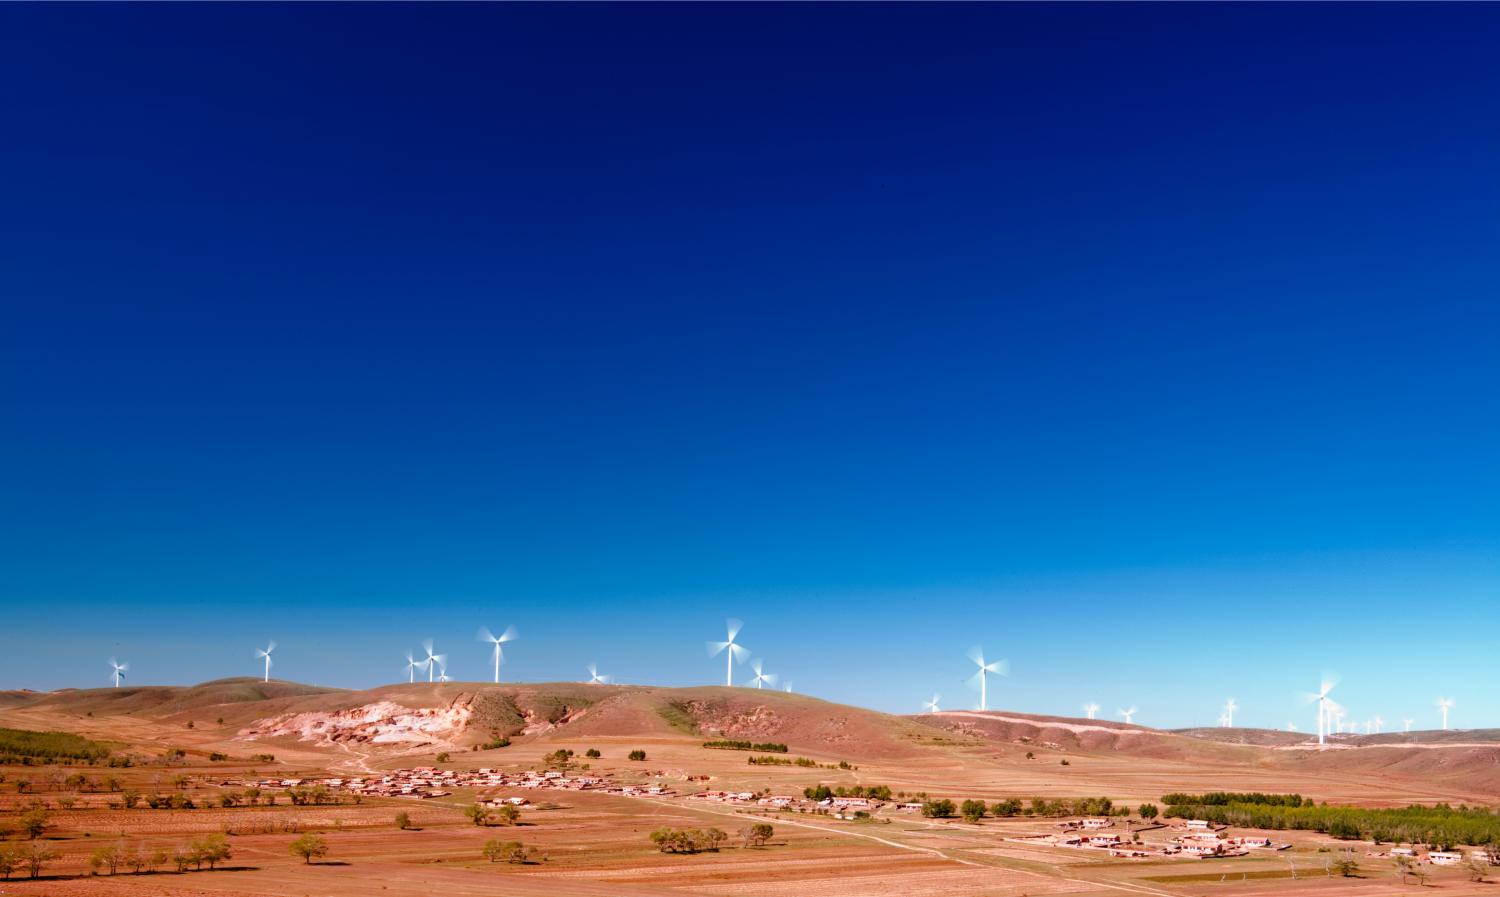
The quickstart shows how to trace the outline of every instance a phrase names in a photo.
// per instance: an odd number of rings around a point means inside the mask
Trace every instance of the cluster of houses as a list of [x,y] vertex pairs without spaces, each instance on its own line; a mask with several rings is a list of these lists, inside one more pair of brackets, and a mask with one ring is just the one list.
[[1493,857],[1487,851],[1471,851],[1467,858],[1460,852],[1455,850],[1447,851],[1432,850],[1420,855],[1416,848],[1404,847],[1393,847],[1386,853],[1371,852],[1366,856],[1377,857],[1406,857],[1417,862],[1427,862],[1437,866],[1459,866],[1470,860],[1491,864]]
[[1202,820],[1190,820],[1174,829],[1177,833],[1165,843],[1148,845],[1137,842],[1132,832],[1125,836],[1105,830],[1115,826],[1114,820],[1107,818],[1085,818],[1058,823],[1060,834],[1012,838],[1008,840],[1064,847],[1107,851],[1111,856],[1129,858],[1153,856],[1173,856],[1203,858],[1243,856],[1253,849],[1286,850],[1290,844],[1275,844],[1267,837],[1228,837],[1222,829]]
[[[446,770],[433,767],[416,767],[396,770],[380,775],[343,778],[267,780],[245,783],[265,788],[288,788],[317,785],[371,797],[403,797],[426,799],[451,795],[456,788],[489,789],[496,788],[585,790],[639,797],[667,796],[672,792],[663,785],[621,785],[597,775],[570,775],[556,770],[510,773],[488,768],[469,770]],[[513,797],[493,800],[486,803],[521,805],[528,803],[525,798]]]
[[[800,812],[829,812],[836,818],[854,819],[858,813],[869,814],[885,806],[886,802],[871,798],[834,796],[818,800],[784,795],[762,796],[759,792],[739,791],[705,790],[688,795],[688,799],[717,802],[740,806],[754,806],[779,810],[792,810]],[[921,803],[905,803],[894,805],[897,810],[920,810]]]

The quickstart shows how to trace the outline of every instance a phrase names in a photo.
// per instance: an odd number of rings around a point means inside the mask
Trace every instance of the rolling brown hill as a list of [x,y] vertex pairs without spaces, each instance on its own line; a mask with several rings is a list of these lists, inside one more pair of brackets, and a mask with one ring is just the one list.
[[[1428,783],[1434,795],[1500,799],[1500,734],[1493,730],[1339,737],[1321,751],[1305,735],[1252,729],[1161,730],[1115,722],[1006,712],[950,711],[904,717],[782,692],[715,686],[687,688],[577,684],[404,683],[357,691],[241,678],[184,687],[159,686],[0,693],[0,726],[73,731],[155,751],[167,743],[244,754],[260,742],[305,758],[358,746],[362,753],[397,756],[454,748],[467,750],[506,735],[515,745],[575,744],[581,739],[631,737],[696,749],[697,742],[718,738],[785,743],[796,754],[897,769],[950,770],[955,774],[1007,782],[1017,773],[1070,788],[1113,788],[1102,769],[1126,778],[1131,763],[1152,768],[1202,790],[1250,788],[1339,794],[1335,783],[1346,781]],[[1071,757],[1067,772],[1057,765]]]

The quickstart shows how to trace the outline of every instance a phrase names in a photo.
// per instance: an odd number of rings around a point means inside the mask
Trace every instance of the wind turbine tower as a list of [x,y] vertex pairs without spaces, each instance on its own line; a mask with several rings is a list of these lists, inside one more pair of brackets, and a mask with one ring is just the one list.
[[493,644],[494,683],[499,684],[500,667],[503,657],[502,645],[517,638],[517,633],[514,626],[509,626],[502,635],[495,637],[487,627],[481,627],[478,633],[479,640]]
[[735,641],[743,625],[742,621],[735,619],[729,619],[726,623],[726,640],[719,642],[708,642],[707,646],[710,657],[715,656],[722,652],[727,653],[726,680],[726,686],[733,686],[733,666],[737,658],[742,660],[748,657],[750,653],[748,649]]
[[1441,712],[1442,720],[1442,730],[1448,730],[1448,711],[1455,705],[1455,701],[1450,698],[1439,698],[1436,703]]
[[936,713],[940,711],[939,702],[941,698],[939,694],[934,693],[931,699],[922,704],[927,713]]
[[1133,724],[1133,716],[1138,712],[1138,708],[1134,704],[1128,709],[1123,709],[1119,710],[1119,714],[1123,717],[1125,724]]
[[427,669],[429,683],[434,682],[434,674],[437,669],[444,666],[446,661],[446,655],[433,653],[434,642],[430,639],[423,641],[423,646],[426,656],[421,662]]
[[1226,700],[1224,707],[1224,711],[1225,727],[1233,727],[1233,716],[1238,707],[1234,699],[1232,697]]
[[775,686],[776,674],[771,674],[763,672],[763,662],[759,659],[755,659],[751,665],[755,675],[747,684],[761,690],[767,684]]
[[1086,714],[1087,719],[1092,720],[1096,719],[1096,715],[1100,708],[1099,704],[1091,702],[1084,706],[1084,710]]
[[971,677],[970,682],[977,681],[981,694],[980,711],[987,711],[987,676],[992,673],[1002,676],[1008,675],[1008,661],[1002,660],[986,663],[981,647],[976,646],[970,650],[969,657],[977,665],[978,671]]
[[121,681],[124,677],[124,673],[128,668],[128,663],[119,663],[116,659],[112,657],[109,662],[112,668],[113,687],[117,688],[120,687]]
[[265,649],[256,649],[256,656],[264,659],[264,676],[263,681],[269,682],[269,670],[272,663],[271,655],[276,645],[275,641],[270,641]]

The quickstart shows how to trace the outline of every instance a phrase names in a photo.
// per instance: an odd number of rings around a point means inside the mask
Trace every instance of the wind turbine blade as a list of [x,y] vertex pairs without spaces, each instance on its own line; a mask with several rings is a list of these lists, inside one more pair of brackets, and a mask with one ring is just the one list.
[[1001,660],[990,664],[986,665],[986,669],[993,673],[1003,676],[1008,676],[1009,672],[1009,664],[1007,660]]
[[743,662],[745,658],[749,657],[751,653],[749,649],[737,644],[732,644],[728,647],[733,653],[736,660]]
[[756,674],[758,676],[762,675],[763,669],[763,661],[757,658],[751,664],[751,668]]
[[481,626],[478,631],[477,636],[478,640],[486,642],[495,642],[496,639],[492,632],[485,626]]
[[976,664],[981,667],[985,666],[984,655],[981,647],[975,646],[967,651],[967,656]]
[[431,657],[434,644],[432,639],[428,638],[423,640],[421,644],[424,650],[429,657]]
[[434,656],[433,654],[432,661],[437,663],[440,669],[444,669],[446,664],[447,655],[443,654],[439,654]]
[[726,621],[726,633],[727,631],[726,641],[733,642],[743,627],[743,622],[738,619],[731,618]]
[[779,678],[777,674],[763,674],[761,677],[765,684],[774,686]]
[[513,625],[507,627],[507,629],[499,636],[498,641],[502,643],[517,639],[518,635],[517,631]]
[[982,682],[983,672],[982,670],[973,674],[965,680],[969,685],[975,688],[979,687]]
[[277,645],[277,644],[274,640],[270,640],[266,649],[266,653],[269,654],[273,652]]
[[732,644],[726,641],[716,642],[709,641],[705,643],[707,651],[710,657],[715,656],[722,652]]

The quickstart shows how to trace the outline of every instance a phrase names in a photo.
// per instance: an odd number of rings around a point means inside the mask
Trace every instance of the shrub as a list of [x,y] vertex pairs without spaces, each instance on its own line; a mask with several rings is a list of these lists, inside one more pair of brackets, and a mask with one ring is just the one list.
[[947,799],[937,799],[923,802],[921,812],[924,817],[935,818],[950,818],[955,815],[956,809],[954,802]]
[[766,823],[755,823],[740,830],[740,835],[747,846],[756,847],[763,846],[774,834],[773,826]]
[[395,819],[395,823],[400,830],[406,830],[411,828],[411,822],[408,812],[402,811],[396,814]]
[[597,759],[602,756],[600,751],[591,747],[585,753],[586,758]]
[[628,759],[632,761],[644,761],[648,758],[644,750],[637,749],[629,752]]
[[443,763],[448,762],[450,758],[449,752],[441,752],[436,755],[436,762]]

